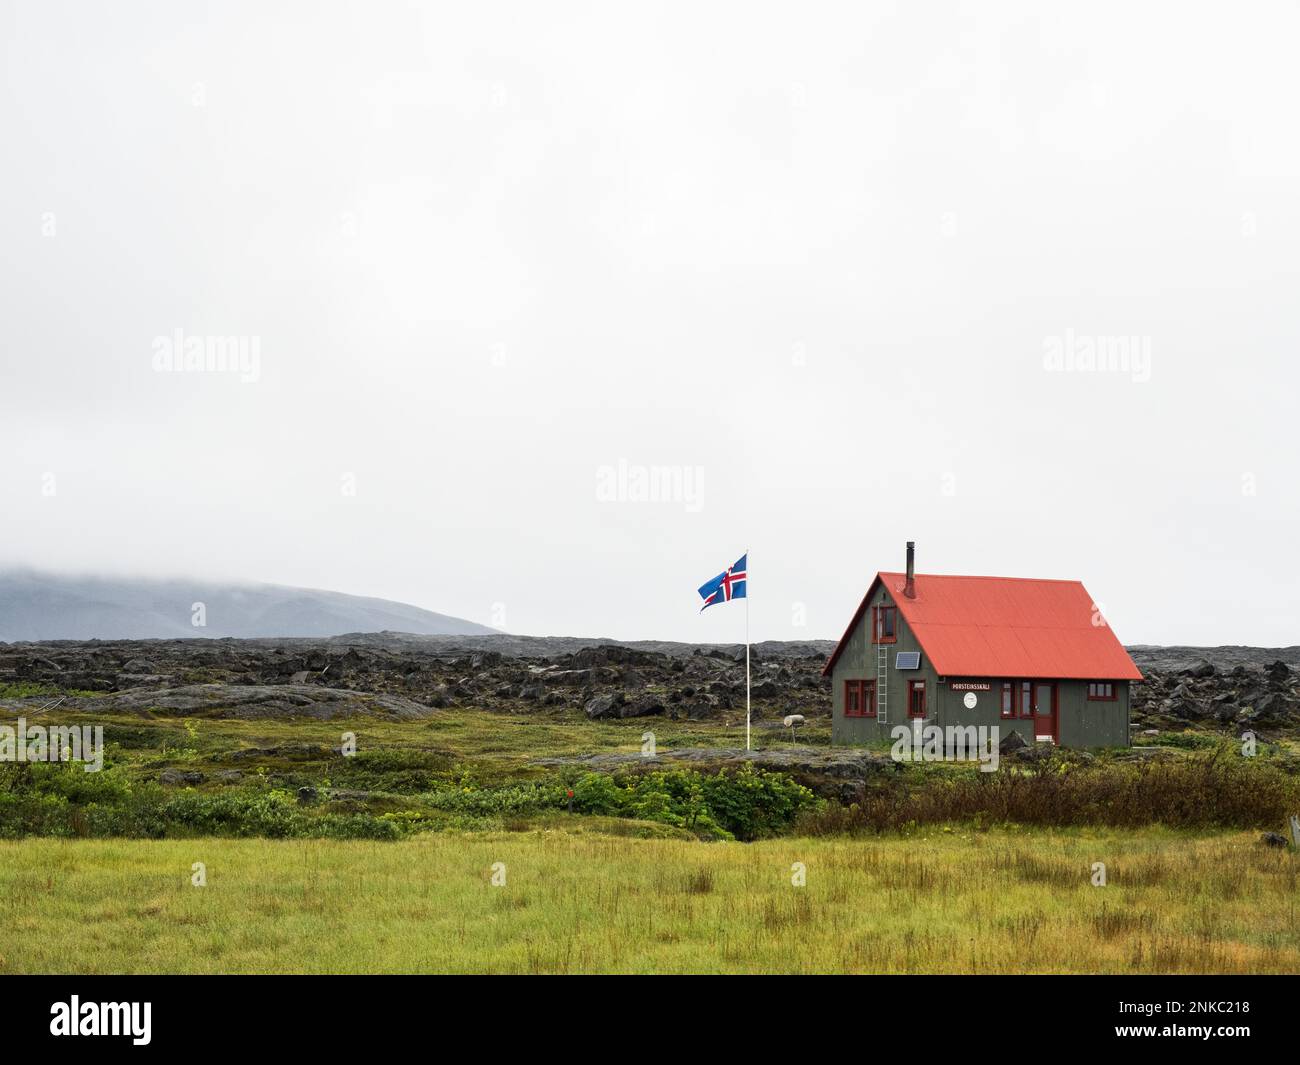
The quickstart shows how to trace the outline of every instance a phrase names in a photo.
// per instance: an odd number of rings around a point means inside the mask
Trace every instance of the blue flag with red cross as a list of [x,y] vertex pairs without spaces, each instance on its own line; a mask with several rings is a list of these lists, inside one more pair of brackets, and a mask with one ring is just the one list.
[[746,598],[747,580],[747,553],[725,571],[704,584],[697,590],[704,601],[701,612],[709,606],[739,598]]

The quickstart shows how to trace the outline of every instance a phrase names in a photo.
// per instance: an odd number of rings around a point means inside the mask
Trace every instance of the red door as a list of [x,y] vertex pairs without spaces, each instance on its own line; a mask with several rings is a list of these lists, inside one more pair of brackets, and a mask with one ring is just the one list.
[[1034,682],[1034,708],[1035,736],[1036,740],[1049,740],[1059,742],[1057,714],[1057,693],[1055,683],[1045,682]]

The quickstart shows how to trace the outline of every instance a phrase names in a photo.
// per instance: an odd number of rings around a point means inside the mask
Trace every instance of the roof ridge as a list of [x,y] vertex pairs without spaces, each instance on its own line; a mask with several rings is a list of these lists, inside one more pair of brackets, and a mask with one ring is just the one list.
[[[992,575],[915,573],[914,577],[918,578],[922,577],[952,579],[1010,581],[1040,583],[1082,584],[1081,579],[1067,578],[1011,577]],[[902,571],[878,571],[878,575],[893,577],[906,577],[906,573]]]

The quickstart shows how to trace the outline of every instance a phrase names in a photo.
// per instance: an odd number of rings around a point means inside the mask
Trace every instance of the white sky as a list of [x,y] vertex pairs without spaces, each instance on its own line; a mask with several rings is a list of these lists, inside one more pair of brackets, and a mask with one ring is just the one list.
[[[1127,643],[1300,643],[1296,418],[1300,216],[1296,6],[1100,3],[1045,13],[1039,4],[63,3],[0,3],[0,561],[48,568],[256,579],[390,597],[523,633],[721,641],[744,638],[743,606],[697,611],[696,586],[751,549],[753,638],[838,637],[875,569],[902,567],[904,540],[916,539],[920,571],[1082,578]],[[257,336],[261,375],[154,372],[155,336]],[[1146,372],[1047,371],[1044,354],[1068,337],[1136,336],[1151,354]],[[605,497],[600,467],[677,467],[694,491],[667,503]]]

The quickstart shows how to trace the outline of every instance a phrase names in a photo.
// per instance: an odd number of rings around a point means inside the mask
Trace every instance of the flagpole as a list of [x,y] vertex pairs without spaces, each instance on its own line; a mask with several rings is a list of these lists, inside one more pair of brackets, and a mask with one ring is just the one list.
[[746,552],[746,565],[745,569],[746,577],[745,587],[746,611],[746,705],[747,712],[746,725],[746,750],[750,751],[751,747],[750,733],[751,729],[751,698],[750,693],[751,689],[750,674],[750,648],[748,591],[749,583],[749,561],[748,557],[749,551],[747,547]]

